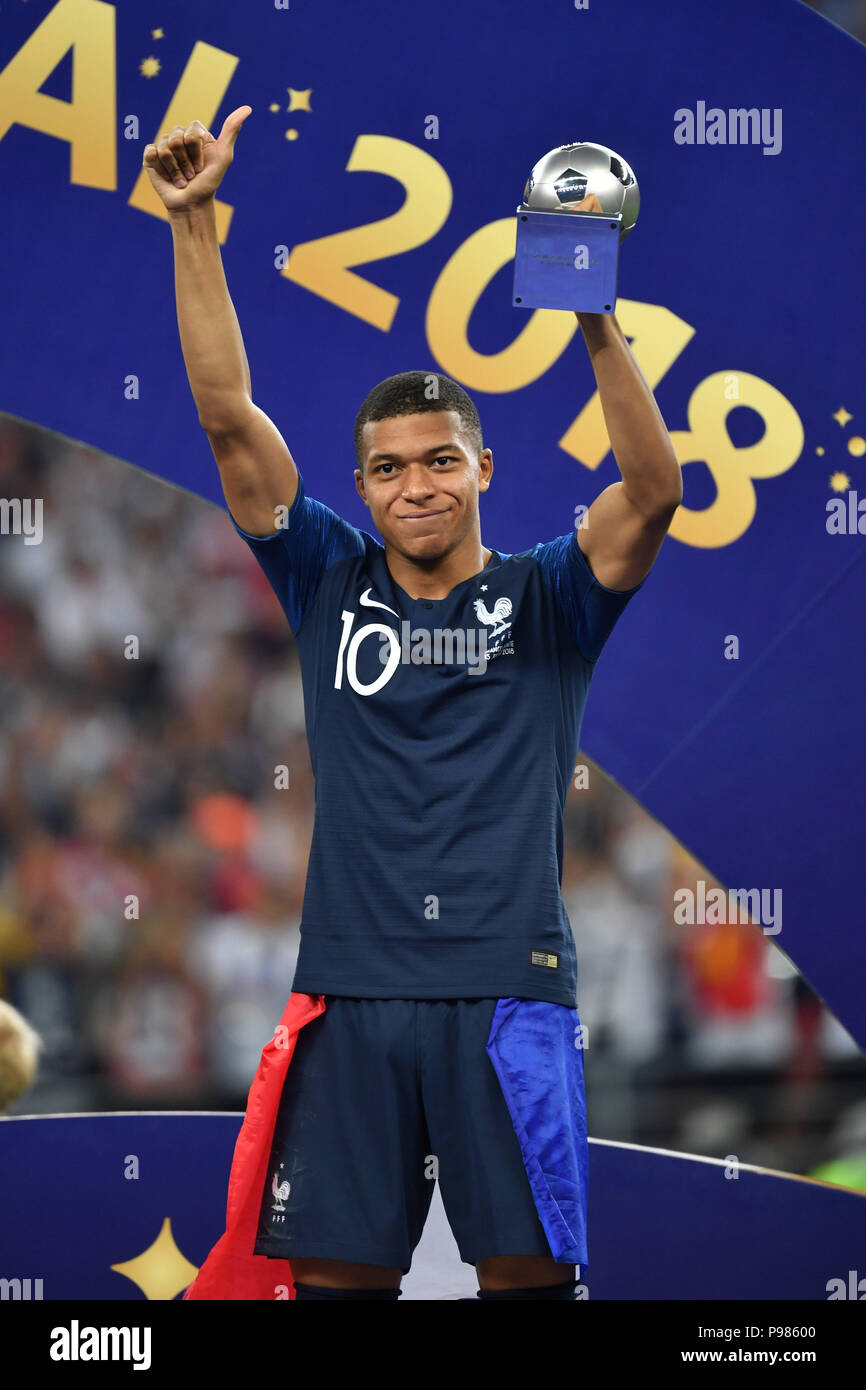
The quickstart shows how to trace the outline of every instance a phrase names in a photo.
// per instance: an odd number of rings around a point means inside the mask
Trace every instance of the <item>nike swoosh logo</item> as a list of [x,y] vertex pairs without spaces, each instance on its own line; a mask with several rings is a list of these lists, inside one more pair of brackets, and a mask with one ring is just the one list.
[[363,606],[382,609],[394,615],[399,621],[399,614],[387,605],[378,601],[374,600],[369,597],[372,591],[371,587],[361,594],[359,603]]

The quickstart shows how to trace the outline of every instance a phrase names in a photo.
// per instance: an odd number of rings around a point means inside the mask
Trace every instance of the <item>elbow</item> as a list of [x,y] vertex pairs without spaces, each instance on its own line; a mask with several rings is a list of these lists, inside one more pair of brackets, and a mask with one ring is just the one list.
[[682,490],[678,496],[667,496],[654,503],[646,514],[649,521],[666,529],[670,526],[675,514],[682,502]]
[[655,527],[668,527],[683,499],[682,481],[680,476],[673,485],[645,490],[639,497],[635,497],[632,489],[627,489],[631,500],[646,522]]
[[655,510],[659,518],[667,518],[670,522],[683,500],[683,491],[681,477],[677,487],[665,493],[658,499]]
[[645,455],[626,467],[617,459],[622,477],[622,487],[625,494],[647,523],[654,525],[669,525],[683,500],[683,483],[681,466],[671,449],[649,456]]
[[648,510],[651,520],[669,525],[683,500],[683,488],[681,468],[676,464],[674,474],[664,486],[660,485],[653,490],[653,494],[649,500]]
[[218,403],[199,403],[198,408],[198,418],[200,426],[209,438],[219,438],[236,433],[249,420],[249,413],[253,407],[253,403],[247,392],[238,392],[228,396],[223,396]]

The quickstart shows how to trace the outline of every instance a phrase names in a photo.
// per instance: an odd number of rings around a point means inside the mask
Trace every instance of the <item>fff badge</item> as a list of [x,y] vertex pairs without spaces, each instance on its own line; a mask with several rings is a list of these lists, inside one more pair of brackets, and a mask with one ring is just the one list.
[[[546,308],[612,314],[616,303],[619,247],[636,222],[640,200],[637,181],[631,167],[615,152],[598,144],[578,143],[556,147],[535,164],[525,185],[523,201],[518,207],[513,294],[513,305],[524,308]],[[598,199],[602,212],[575,212],[572,207],[594,193]]]

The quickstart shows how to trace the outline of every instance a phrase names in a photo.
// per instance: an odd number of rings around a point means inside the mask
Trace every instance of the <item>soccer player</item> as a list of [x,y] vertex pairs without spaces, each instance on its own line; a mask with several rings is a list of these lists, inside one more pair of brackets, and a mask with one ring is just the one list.
[[586,1248],[587,1141],[574,940],[561,898],[563,809],[594,665],[620,613],[647,576],[682,497],[680,468],[654,398],[613,315],[578,314],[621,478],[595,498],[581,527],[514,556],[482,544],[478,498],[490,487],[494,463],[474,405],[459,385],[437,372],[406,371],[375,386],[361,406],[355,424],[356,487],[384,544],[311,498],[281,434],[252,400],[248,366],[218,247],[213,201],[249,106],[230,114],[217,139],[198,121],[166,134],[145,150],[144,165],[170,216],[180,339],[199,418],[217,459],[228,510],[282,603],[299,649],[317,803],[293,993],[323,999],[325,1007],[298,1034],[273,1129],[254,1254],[290,1260],[297,1299],[397,1299],[428,1211],[435,1177],[463,1261],[476,1266],[480,1299],[573,1299]]

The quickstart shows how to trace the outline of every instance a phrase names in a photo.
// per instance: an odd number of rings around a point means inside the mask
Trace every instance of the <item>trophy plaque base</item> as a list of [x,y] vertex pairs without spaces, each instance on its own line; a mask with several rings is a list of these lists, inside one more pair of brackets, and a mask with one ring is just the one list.
[[621,213],[613,216],[563,211],[539,211],[522,204],[517,209],[517,229],[513,292],[513,305],[523,308],[544,308],[601,313],[615,312]]

